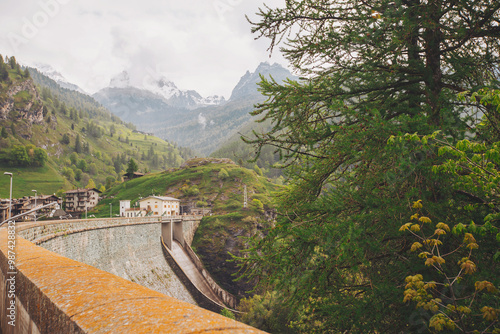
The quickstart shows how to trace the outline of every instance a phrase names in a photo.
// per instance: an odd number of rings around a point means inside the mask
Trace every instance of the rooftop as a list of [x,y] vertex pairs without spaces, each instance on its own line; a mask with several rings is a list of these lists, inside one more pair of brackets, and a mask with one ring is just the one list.
[[84,189],[77,189],[66,191],[66,194],[75,193],[82,193],[92,191],[92,190],[97,192],[100,193],[102,192],[95,188],[86,188]]
[[153,196],[152,196],[149,196],[139,200],[139,202],[141,202],[150,199],[158,199],[164,201],[179,201],[180,203],[180,200],[172,197]]

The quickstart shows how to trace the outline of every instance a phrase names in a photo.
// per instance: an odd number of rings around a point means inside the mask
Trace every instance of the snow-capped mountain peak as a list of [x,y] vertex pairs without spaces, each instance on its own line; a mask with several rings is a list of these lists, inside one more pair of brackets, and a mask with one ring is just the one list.
[[162,97],[167,100],[175,96],[179,96],[182,92],[178,88],[173,82],[162,76],[157,79],[151,77],[147,77],[138,88],[147,90]]
[[112,88],[123,88],[130,87],[130,77],[128,73],[129,72],[124,71],[122,72],[111,79],[109,87]]
[[78,86],[74,84],[69,82],[61,73],[54,69],[51,65],[40,63],[36,63],[32,66],[35,68],[40,72],[48,77],[53,80],[62,87],[71,90],[77,91],[84,94],[88,94]]
[[200,104],[205,105],[220,105],[225,103],[226,101],[224,97],[222,96],[217,95],[213,95],[202,99],[200,102]]
[[177,87],[174,82],[168,80],[165,76],[159,75],[147,75],[143,77],[131,77],[127,71],[124,71],[111,79],[109,88],[128,88],[132,87],[156,95],[169,105],[179,107],[190,109],[211,105],[219,105],[226,102],[223,96],[211,96],[204,98],[197,92],[193,90],[182,90]]

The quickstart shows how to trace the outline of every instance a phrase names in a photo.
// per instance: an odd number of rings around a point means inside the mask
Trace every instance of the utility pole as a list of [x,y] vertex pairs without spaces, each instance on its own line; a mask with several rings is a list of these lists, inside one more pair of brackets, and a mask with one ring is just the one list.
[[247,208],[248,199],[247,194],[247,187],[248,186],[244,185],[244,200],[243,207],[246,208]]
[[[35,204],[34,208],[36,209],[37,206],[37,190],[32,190],[32,192],[35,192]],[[34,214],[34,221],[36,224],[36,211],[35,209]]]
[[12,184],[13,174],[9,172],[4,172],[4,175],[9,175],[10,177],[10,192],[9,209],[9,215],[8,219],[12,218],[11,217],[12,209]]

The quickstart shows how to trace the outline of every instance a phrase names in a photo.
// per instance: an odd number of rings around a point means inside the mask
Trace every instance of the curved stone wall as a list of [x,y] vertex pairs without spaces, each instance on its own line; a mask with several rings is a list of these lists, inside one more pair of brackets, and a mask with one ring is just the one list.
[[41,247],[77,261],[85,263],[94,267],[108,272],[164,294],[196,305],[195,300],[176,275],[164,258],[159,238],[161,234],[161,224],[157,223],[121,226],[90,230],[65,235],[50,239],[39,244]]

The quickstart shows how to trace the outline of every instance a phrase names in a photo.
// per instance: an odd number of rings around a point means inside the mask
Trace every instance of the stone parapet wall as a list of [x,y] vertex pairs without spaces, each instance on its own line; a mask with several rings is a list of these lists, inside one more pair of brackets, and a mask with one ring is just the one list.
[[[28,222],[18,224],[18,235],[36,244],[38,244],[57,237],[79,232],[97,229],[130,225],[135,225],[155,223],[160,223],[162,219],[171,219],[161,217],[142,217],[126,218],[121,217],[117,218],[107,218],[67,220],[41,221],[36,223]],[[182,219],[184,232],[190,245],[201,220],[202,216],[179,216],[171,218],[173,219]]]
[[68,220],[43,221],[32,223],[19,224],[17,229],[18,231],[18,235],[33,243],[38,244],[57,237],[79,232],[91,230],[130,225],[149,224],[154,222],[159,223],[160,219],[157,217],[140,217],[136,218],[112,218]]
[[39,247],[18,236],[16,243],[16,326],[9,325],[7,315],[8,300],[6,279],[9,275],[7,228],[0,228],[0,326],[2,334],[33,333],[131,333],[137,334],[146,333],[193,333],[197,332],[216,333],[264,333],[256,329],[193,305],[178,300],[80,262],[72,260]]
[[121,277],[167,295],[197,305],[196,301],[192,294],[179,279],[164,258],[158,238],[161,234],[161,220],[174,220],[183,219],[183,231],[190,243],[202,217],[185,215],[170,218],[160,217],[144,217],[124,218],[126,217],[68,220],[40,221],[36,223],[30,222],[18,224],[18,235],[44,248],[74,260],[79,261]]

